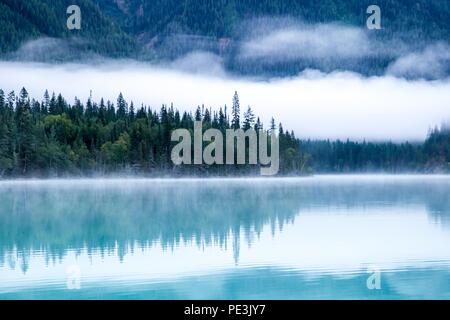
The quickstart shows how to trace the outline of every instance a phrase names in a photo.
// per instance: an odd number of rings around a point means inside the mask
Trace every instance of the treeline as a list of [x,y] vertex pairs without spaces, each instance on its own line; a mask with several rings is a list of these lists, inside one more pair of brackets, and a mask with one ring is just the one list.
[[[213,128],[219,129],[225,134],[225,129],[236,128],[264,130],[262,122],[254,114],[250,107],[241,115],[239,98],[236,92],[233,98],[232,110],[229,115],[226,106],[216,111],[199,106],[194,114],[186,112],[181,113],[173,107],[164,105],[157,111],[143,105],[136,108],[133,102],[127,103],[121,93],[115,104],[102,100],[98,103],[89,99],[85,105],[77,98],[72,106],[60,95],[49,95],[47,91],[42,102],[30,98],[26,90],[22,89],[18,97],[13,91],[6,96],[0,89],[0,176],[53,176],[106,174],[117,173],[154,175],[175,174],[210,174],[219,175],[256,174],[258,167],[254,165],[218,166],[198,165],[174,166],[170,157],[172,148],[177,142],[171,142],[171,130],[182,128],[193,130],[195,121],[202,121],[204,129]],[[298,141],[292,132],[284,132],[280,124],[280,172],[288,173],[300,173],[306,170],[304,161],[307,157],[300,152]],[[272,120],[269,130],[275,130],[275,121]]]
[[259,174],[259,167],[254,165],[190,165],[174,166],[170,156],[172,148],[177,142],[171,142],[171,131],[180,128],[193,130],[195,121],[203,121],[203,129],[216,128],[225,133],[226,129],[235,128],[276,131],[280,140],[280,175],[301,175],[314,173],[385,172],[395,173],[406,172],[450,172],[450,129],[445,127],[433,129],[424,143],[412,143],[372,142],[301,140],[296,137],[293,131],[284,130],[282,124],[276,125],[273,118],[267,129],[249,107],[242,113],[238,93],[234,95],[230,113],[226,105],[217,111],[199,106],[194,113],[180,111],[171,106],[163,105],[158,111],[143,105],[136,107],[132,102],[128,103],[120,93],[116,103],[106,101],[94,102],[91,98],[84,104],[78,99],[71,105],[60,95],[49,95],[46,90],[42,101],[31,99],[26,90],[22,89],[17,97],[13,91],[7,95],[0,89],[0,177],[37,176],[103,175],[121,173],[159,176],[164,175],[239,175]]
[[450,171],[450,130],[436,128],[431,131],[427,139],[424,143],[417,143],[369,142],[365,141],[361,142],[349,141],[332,141],[328,140],[322,141],[301,141],[301,150],[306,153],[311,157],[312,161],[310,161],[312,171],[316,172],[325,173],[384,172],[389,173],[441,173]]

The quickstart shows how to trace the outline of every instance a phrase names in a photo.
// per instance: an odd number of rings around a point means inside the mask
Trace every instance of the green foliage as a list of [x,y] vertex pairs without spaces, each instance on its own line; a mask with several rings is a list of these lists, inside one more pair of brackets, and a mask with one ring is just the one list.
[[[257,17],[284,16],[296,18],[308,23],[339,22],[346,24],[365,26],[367,16],[366,11],[368,6],[374,4],[371,0],[332,0],[323,1],[309,0],[227,0],[209,1],[187,0],[158,0],[152,1],[130,0],[122,1],[120,5],[111,4],[111,0],[95,0],[95,2],[130,33],[137,34],[145,32],[153,36],[157,35],[175,33],[184,33],[218,37],[234,37],[240,33],[240,23],[245,20]],[[412,2],[408,0],[380,0],[375,3],[382,9],[383,17],[384,32],[389,33],[403,34],[409,38],[414,35],[413,41],[427,39],[449,39],[450,31],[450,4],[446,1],[439,1],[419,0]]]
[[120,164],[121,166],[125,165],[128,161],[128,157],[130,150],[130,138],[127,132],[121,134],[119,138],[116,142],[112,143],[109,141],[102,145],[101,150],[103,156],[105,160],[108,164],[113,165]]
[[4,93],[0,88],[0,177],[6,173],[12,170],[14,165],[14,151],[13,153],[14,146],[15,134],[14,136],[15,126],[14,115],[12,110],[10,110],[6,103]]
[[[206,50],[221,55],[227,70],[233,73],[279,76],[284,75],[295,75],[306,68],[317,68],[327,72],[334,70],[348,70],[373,75],[383,74],[395,57],[389,51],[377,52],[370,57],[333,61],[302,59],[278,62],[258,60],[250,61],[240,59],[239,52],[240,41],[249,36],[256,18],[277,18],[282,17],[311,24],[335,22],[365,29],[367,16],[366,8],[374,2],[367,0],[261,0],[257,1],[225,0],[212,1],[184,0],[156,0],[152,1],[132,0],[117,1],[103,0],[0,0],[0,54],[9,53],[8,57],[26,41],[44,37],[48,37],[67,40],[69,49],[63,51],[64,43],[54,44],[56,50],[45,50],[37,60],[65,60],[82,59],[86,52],[111,57],[126,57],[157,61],[174,59],[194,50]],[[408,0],[379,0],[376,4],[382,9],[382,29],[370,34],[370,40],[381,41],[388,46],[398,45],[398,50],[421,50],[428,44],[438,41],[446,43],[450,41],[450,1]],[[68,30],[66,26],[66,8],[72,4],[80,6],[82,14],[82,30]],[[31,50],[37,56],[36,50]]]
[[431,170],[450,171],[450,129],[447,125],[443,125],[440,129],[436,128],[430,132],[429,137],[424,145],[424,149],[427,154],[431,156],[427,158],[426,166]]
[[52,135],[59,142],[63,144],[71,143],[75,140],[77,131],[75,126],[72,122],[68,117],[66,113],[61,115],[49,115],[45,117],[43,121],[45,130],[47,135]]
[[[72,40],[77,49],[113,57],[130,56],[136,49],[134,40],[123,32],[119,27],[106,16],[102,12],[92,1],[88,0],[0,0],[0,49],[0,53],[15,51],[25,41],[36,39],[42,37],[60,38]],[[82,24],[80,30],[69,30],[66,25],[68,15],[66,11],[69,6],[74,4],[78,5],[82,13]]]
[[236,91],[233,97],[232,110],[232,120],[231,125],[233,129],[237,129],[240,128],[240,105],[239,98],[237,93]]
[[[214,128],[223,132],[241,123],[231,121],[239,118],[237,106],[239,99],[237,92],[233,98],[235,106],[231,120],[226,108],[215,111],[200,106],[195,113],[181,113],[172,106],[164,106],[157,112],[145,106],[135,110],[132,103],[128,104],[121,93],[115,105],[102,99],[99,104],[89,99],[85,106],[77,99],[72,106],[61,96],[44,94],[43,103],[29,98],[26,90],[22,89],[18,97],[12,92],[6,96],[0,89],[0,177],[17,176],[53,176],[128,173],[151,175],[169,174],[174,175],[222,175],[259,174],[259,165],[196,165],[174,166],[170,158],[170,153],[175,143],[171,141],[171,131],[180,128],[193,130],[195,120],[203,120],[203,130]],[[281,122],[277,127],[273,118],[268,128],[270,132],[278,129],[280,148],[280,175],[302,175],[314,172],[339,173],[352,172],[446,172],[450,170],[450,130],[444,127],[432,130],[424,144],[381,142],[325,141],[299,140],[292,131],[285,130]],[[264,130],[261,122],[248,106],[242,126],[245,130],[252,127],[258,130]]]

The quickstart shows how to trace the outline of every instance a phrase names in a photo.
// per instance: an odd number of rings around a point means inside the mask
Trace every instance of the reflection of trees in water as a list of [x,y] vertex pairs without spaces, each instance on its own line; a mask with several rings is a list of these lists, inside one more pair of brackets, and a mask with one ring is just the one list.
[[86,248],[89,254],[98,249],[103,254],[117,252],[122,258],[132,246],[147,247],[159,242],[164,249],[169,249],[183,242],[193,242],[200,246],[227,245],[227,238],[234,242],[233,246],[237,249],[241,232],[249,242],[254,232],[258,236],[265,224],[282,225],[295,217],[293,197],[283,198],[282,189],[276,190],[274,195],[272,188],[258,188],[257,192],[247,185],[224,188],[222,184],[170,183],[153,184],[140,185],[134,188],[122,187],[76,186],[70,187],[36,185],[30,186],[4,187],[0,195],[0,255],[3,259],[6,253],[16,248],[20,256],[26,256],[36,250],[52,254],[50,259],[61,258],[68,249]]
[[48,254],[48,259],[53,260],[62,258],[68,249],[79,250],[86,248],[89,254],[99,250],[101,254],[111,254],[117,251],[121,258],[133,247],[148,247],[158,243],[167,250],[185,242],[194,242],[197,246],[226,245],[230,240],[237,261],[242,233],[247,244],[251,244],[253,235],[258,236],[265,225],[270,225],[273,232],[287,223],[291,223],[299,212],[320,207],[350,209],[386,206],[425,205],[434,219],[448,225],[450,214],[449,185],[448,180],[423,183],[423,181],[370,182],[320,181],[306,179],[268,182],[247,181],[169,182],[154,181],[145,183],[139,182],[132,188],[128,183],[115,185],[87,184],[43,184],[3,185],[0,190],[0,264],[8,263],[8,255],[16,249],[25,271],[30,253],[37,250]]
[[441,188],[436,188],[429,190],[429,194],[426,201],[427,209],[431,217],[438,223],[447,228],[450,228],[450,186],[448,185]]

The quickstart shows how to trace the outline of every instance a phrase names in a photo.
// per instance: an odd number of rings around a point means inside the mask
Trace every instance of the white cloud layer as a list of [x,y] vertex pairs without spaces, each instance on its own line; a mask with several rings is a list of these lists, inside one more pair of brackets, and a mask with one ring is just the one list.
[[170,66],[172,69],[197,74],[204,74],[216,76],[225,76],[225,70],[223,66],[223,62],[221,58],[213,53],[201,51],[194,51],[170,63]]
[[450,46],[445,43],[437,43],[426,47],[423,51],[410,53],[397,59],[397,60],[388,67],[387,73],[396,76],[418,78],[441,78],[450,72]]
[[349,27],[332,24],[319,24],[315,25],[294,25],[277,29],[268,30],[261,32],[244,42],[241,47],[241,58],[269,58],[282,61],[289,60],[296,60],[301,58],[322,59],[334,59],[357,58],[368,56],[373,54],[379,50],[379,43],[371,41],[362,29],[354,27]]
[[57,65],[10,62],[0,62],[0,87],[5,91],[27,88],[31,96],[41,98],[45,90],[60,92],[72,103],[75,96],[85,100],[92,89],[94,99],[105,98],[114,102],[121,91],[127,100],[133,100],[135,104],[143,103],[155,108],[172,103],[179,109],[192,111],[199,105],[203,104],[207,107],[218,108],[226,104],[230,107],[232,95],[236,89],[240,94],[242,112],[249,104],[267,125],[272,115],[287,128],[294,130],[298,136],[306,138],[333,138],[412,140],[424,140],[429,128],[450,118],[450,80],[430,81],[409,81],[388,76],[367,78],[349,73],[324,74],[312,71],[305,72],[297,77],[262,81],[247,79],[181,72],[171,68],[165,69],[138,63],[121,61],[94,66],[70,64]]

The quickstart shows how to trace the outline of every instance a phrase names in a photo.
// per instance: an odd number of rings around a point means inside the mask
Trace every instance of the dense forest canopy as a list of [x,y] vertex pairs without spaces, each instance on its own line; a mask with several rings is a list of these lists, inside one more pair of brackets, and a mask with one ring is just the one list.
[[[174,60],[192,52],[205,51],[220,55],[228,71],[239,74],[279,76],[296,74],[307,68],[316,68],[328,72],[334,70],[349,70],[368,75],[379,75],[384,73],[389,65],[401,54],[417,52],[437,43],[446,46],[450,45],[450,2],[443,0],[381,0],[376,2],[382,11],[382,29],[371,33],[366,29],[367,7],[373,3],[367,0],[330,0],[324,1],[302,0],[220,0],[216,1],[172,0],[143,1],[139,0],[0,0],[0,54],[9,59],[57,61],[104,57],[123,57],[157,62]],[[373,43],[373,55],[348,59],[313,59],[302,57],[289,61],[257,60],[241,59],[242,44],[258,31],[263,34],[292,24],[302,28],[300,23],[307,26],[333,23],[354,28],[359,36]],[[68,30],[66,26],[66,8],[72,4],[78,5],[82,13],[82,30]],[[327,32],[321,32],[317,37],[324,36],[323,42],[329,41]],[[352,38],[348,40],[348,47],[354,46]],[[445,70],[446,75],[450,74],[450,67]]]
[[[64,39],[70,39],[71,50],[83,51],[89,51],[111,57],[121,57],[128,56],[136,50],[134,39],[121,30],[110,18],[103,14],[102,10],[90,0],[79,0],[75,1],[69,0],[0,0],[0,53],[6,53],[17,50],[24,42],[41,38]],[[67,25],[67,15],[66,11],[69,6],[75,3],[81,8],[83,24],[81,30],[68,30]]]
[[203,121],[204,130],[215,127],[223,132],[229,128],[237,128],[276,131],[280,142],[280,175],[309,174],[315,172],[337,173],[344,172],[448,172],[450,168],[450,129],[444,126],[432,130],[424,143],[412,143],[336,141],[318,141],[298,139],[294,132],[285,129],[273,120],[265,127],[249,107],[243,112],[240,107],[237,92],[233,97],[230,111],[226,106],[217,110],[198,105],[195,113],[181,112],[171,106],[164,105],[158,110],[143,105],[137,106],[128,101],[120,93],[116,103],[102,100],[96,102],[90,99],[84,104],[78,99],[70,105],[63,96],[45,92],[42,102],[28,96],[26,89],[22,89],[17,97],[14,91],[6,94],[0,89],[0,176],[4,178],[14,176],[64,176],[103,175],[120,173],[159,176],[167,174],[174,175],[242,175],[259,174],[258,165],[188,165],[174,166],[170,158],[171,149],[176,143],[171,141],[171,131],[178,128],[193,129],[195,121]]
[[[120,22],[123,28],[133,34],[147,33],[153,36],[160,34],[176,32],[211,36],[216,37],[237,37],[241,34],[240,22],[257,17],[272,16],[288,16],[299,19],[308,23],[324,23],[337,21],[357,26],[365,26],[367,17],[366,9],[375,2],[368,0],[328,0],[324,1],[306,0],[233,0],[202,1],[194,0],[159,0],[153,1],[131,0],[124,1],[104,0],[95,0],[99,7],[105,10],[110,17]],[[450,5],[447,1],[411,0],[380,0],[375,3],[382,8],[385,27],[384,33],[392,34],[406,34],[410,37],[415,35],[415,40],[422,39],[449,39],[450,33],[450,23],[448,19],[450,12]]]

